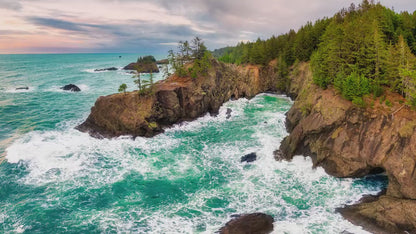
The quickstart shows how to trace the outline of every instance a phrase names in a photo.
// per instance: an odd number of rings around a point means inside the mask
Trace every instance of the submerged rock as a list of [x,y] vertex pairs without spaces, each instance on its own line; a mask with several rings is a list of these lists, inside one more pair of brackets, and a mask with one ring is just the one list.
[[60,88],[61,89],[65,90],[66,91],[78,92],[82,90],[77,86],[73,84],[69,84],[67,85],[66,85]]
[[97,69],[93,70],[96,72],[107,71],[116,71],[119,69],[115,67],[110,67],[110,68]]
[[29,90],[29,87],[25,86],[27,87],[17,87],[16,90]]
[[219,230],[219,234],[265,234],[273,232],[273,224],[274,220],[272,216],[262,213],[253,213],[251,214],[246,214],[235,216],[235,218],[225,224],[226,225]]
[[254,152],[249,154],[248,154],[242,157],[241,158],[241,162],[248,162],[246,163],[254,162],[257,158],[256,152],[255,154]]
[[226,119],[232,118],[231,117],[232,109],[228,108],[227,107],[226,115]]

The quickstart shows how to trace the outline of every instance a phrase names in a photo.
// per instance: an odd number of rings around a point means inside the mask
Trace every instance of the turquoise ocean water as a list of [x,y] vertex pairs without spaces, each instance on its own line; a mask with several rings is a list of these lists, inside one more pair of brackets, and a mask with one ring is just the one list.
[[[88,116],[91,107],[99,96],[116,92],[120,83],[126,83],[131,91],[133,86],[131,75],[122,71],[94,72],[96,68],[121,67],[137,59],[137,54],[123,54],[121,59],[118,54],[69,54],[65,55],[0,55],[0,157],[4,159],[0,166],[0,233],[213,233],[228,221],[233,214],[257,212],[266,212],[275,218],[275,233],[340,233],[346,230],[353,233],[366,233],[334,212],[335,208],[355,202],[364,194],[375,194],[386,186],[386,177],[375,176],[362,179],[339,179],[326,175],[322,168],[312,169],[312,160],[298,156],[291,162],[275,162],[272,153],[287,134],[284,127],[285,113],[293,103],[283,96],[261,94],[250,100],[241,99],[225,103],[217,117],[205,116],[192,122],[180,124],[153,138],[137,138],[133,140],[128,137],[98,140],[73,129]],[[251,164],[241,163],[239,157],[252,152],[257,152],[258,160]],[[59,87],[70,83],[78,85],[82,91],[78,93],[61,91]],[[226,118],[226,108],[232,108],[231,119]],[[16,91],[19,86],[28,86],[30,90]],[[163,79],[159,74],[155,79]]]

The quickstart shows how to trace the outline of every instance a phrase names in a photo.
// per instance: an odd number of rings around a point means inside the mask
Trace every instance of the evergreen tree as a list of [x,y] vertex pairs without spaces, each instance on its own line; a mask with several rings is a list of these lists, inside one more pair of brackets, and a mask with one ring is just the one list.
[[124,92],[125,95],[126,93],[127,85],[124,83],[120,85],[118,91],[119,92]]

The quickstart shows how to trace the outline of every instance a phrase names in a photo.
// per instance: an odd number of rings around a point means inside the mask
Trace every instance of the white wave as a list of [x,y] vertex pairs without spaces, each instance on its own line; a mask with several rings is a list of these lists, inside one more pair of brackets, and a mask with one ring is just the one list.
[[103,68],[99,68],[83,69],[82,72],[92,73],[95,74],[102,73],[111,72],[115,72],[119,71],[118,72],[124,68],[122,67],[116,67],[117,69],[116,71],[112,71],[106,70],[97,71],[97,69],[105,69]]
[[0,100],[0,106],[2,106],[15,105],[13,102],[13,100],[9,99],[7,100]]
[[[27,87],[30,89],[17,89],[15,88],[21,87],[21,86],[17,86],[19,87],[11,87],[6,89],[5,92],[8,93],[23,93],[32,92],[36,91],[36,87],[30,86]],[[22,86],[23,87],[24,87],[26,86]]]
[[60,88],[63,86],[52,85],[54,86],[52,86],[43,90],[46,92],[66,92],[62,89]]
[[0,223],[4,223],[7,218],[8,218],[8,215],[3,213],[0,213]]
[[[140,155],[133,153],[134,149],[138,148],[142,150],[144,154],[149,154],[163,145],[164,149],[168,150],[170,146],[176,145],[176,142],[163,136],[158,137],[152,140],[145,138],[138,138],[134,141],[122,137],[115,139],[95,139],[86,134],[73,129],[67,129],[60,131],[32,132],[25,135],[16,141],[6,149],[6,158],[9,163],[25,163],[31,173],[23,179],[23,183],[39,185],[46,184],[52,182],[59,182],[69,181],[86,176],[92,177],[98,182],[97,186],[104,184],[113,183],[123,178],[123,175],[133,170],[139,172],[144,175],[153,170],[152,161],[142,160]],[[102,165],[101,160],[105,160],[105,162],[115,166],[105,171],[98,171]]]
[[90,68],[92,69],[86,69],[82,70],[83,72],[92,73],[101,73],[105,71],[95,71],[95,68]]
[[[291,162],[276,162],[273,156],[273,151],[278,148],[280,142],[286,135],[283,112],[263,111],[250,118],[245,113],[246,108],[261,103],[261,96],[251,100],[241,99],[225,103],[220,109],[217,117],[206,115],[194,121],[173,126],[164,133],[151,138],[138,137],[134,141],[126,137],[98,140],[72,129],[76,122],[60,125],[56,131],[36,132],[29,133],[17,140],[6,150],[8,163],[21,163],[27,167],[28,174],[21,179],[22,184],[58,186],[61,190],[86,186],[92,189],[110,185],[123,179],[130,173],[140,174],[144,180],[165,178],[171,181],[191,178],[206,184],[184,195],[186,199],[163,206],[157,210],[148,209],[138,206],[123,207],[113,206],[98,211],[94,210],[78,214],[85,223],[99,223],[102,232],[168,233],[173,231],[177,233],[214,233],[230,219],[230,215],[257,212],[263,212],[274,215],[277,233],[339,233],[345,230],[355,233],[366,233],[344,219],[338,214],[334,214],[336,208],[344,204],[349,200],[358,200],[363,194],[377,192],[363,187],[353,186],[354,179],[339,179],[328,176],[322,168],[312,169],[312,159],[297,155]],[[204,132],[209,128],[221,129],[228,121],[253,122],[240,131],[253,131],[249,139],[219,142],[204,136]],[[240,157],[251,152],[256,152],[258,160],[249,164],[240,162]],[[141,202],[143,197],[142,190],[135,193],[124,200]],[[224,201],[224,205],[214,206],[207,203],[212,200]],[[184,217],[177,214],[189,210],[197,214]],[[226,120],[227,107],[232,109],[231,118]]]
[[166,128],[166,133],[170,133],[180,131],[192,131],[190,132],[199,131],[203,127],[215,122],[215,123],[219,123],[227,121],[226,116],[227,108],[231,108],[232,110],[231,116],[238,116],[242,115],[244,111],[244,107],[246,106],[249,100],[242,98],[237,100],[226,102],[219,110],[219,115],[213,116],[208,113],[203,116],[196,119],[192,121],[186,121],[179,124],[176,124],[170,128]]
[[76,85],[81,89],[81,93],[83,91],[89,91],[90,89],[90,87],[88,85],[84,84],[79,84],[81,85]]

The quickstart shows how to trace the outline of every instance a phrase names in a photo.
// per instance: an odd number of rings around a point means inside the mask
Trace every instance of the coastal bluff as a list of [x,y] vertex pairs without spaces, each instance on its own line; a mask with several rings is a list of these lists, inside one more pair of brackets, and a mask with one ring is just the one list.
[[[354,205],[341,208],[338,211],[353,223],[375,233],[416,233],[416,153],[416,135],[414,131],[416,124],[416,112],[404,105],[404,97],[385,89],[385,96],[375,99],[371,97],[364,98],[368,107],[360,107],[345,99],[332,87],[324,90],[313,84],[310,63],[300,63],[291,69],[288,85],[284,91],[296,101],[287,114],[286,123],[289,134],[281,143],[279,149],[275,151],[276,160],[291,160],[294,155],[303,155],[312,157],[314,167],[323,167],[327,173],[336,177],[363,177],[367,175],[384,172],[388,178],[388,186],[385,194],[361,201]],[[164,128],[180,122],[193,120],[208,113],[215,115],[223,103],[231,99],[245,97],[250,98],[262,92],[277,91],[279,81],[275,63],[264,66],[238,66],[211,60],[212,65],[207,75],[195,78],[172,76],[155,84],[151,93],[142,96],[136,91],[105,96],[98,98],[87,120],[76,128],[82,131],[87,132],[96,137],[114,137],[125,135],[151,137],[162,132]],[[387,105],[385,100],[389,100],[392,105]]]
[[165,80],[157,82],[148,94],[140,94],[136,91],[99,97],[85,122],[78,126],[77,129],[99,138],[105,137],[109,138],[124,135],[151,137],[162,132],[164,128],[180,122],[193,120],[208,113],[213,115],[217,114],[221,105],[231,99],[245,97],[250,98],[262,92],[275,91],[277,86],[275,66],[271,65],[261,67],[257,66],[238,66],[219,62],[211,59],[211,65],[207,75],[194,78],[188,77],[180,77],[173,75]]
[[[279,149],[274,153],[277,159],[291,160],[294,155],[306,155],[312,157],[314,166],[322,166],[327,173],[336,177],[361,177],[370,174],[385,172],[388,178],[388,187],[386,193],[374,199],[340,209],[341,214],[352,222],[376,233],[381,233],[370,226],[379,227],[387,233],[416,233],[416,135],[414,131],[416,124],[416,113],[404,104],[405,100],[401,95],[385,90],[385,96],[375,99],[371,96],[364,99],[368,107],[359,107],[343,98],[333,87],[324,90],[313,84],[310,68],[306,66],[291,77],[291,90],[289,91],[296,100],[294,104],[287,114],[286,125],[290,135],[283,140]],[[387,105],[385,100],[389,100],[392,105]]]

